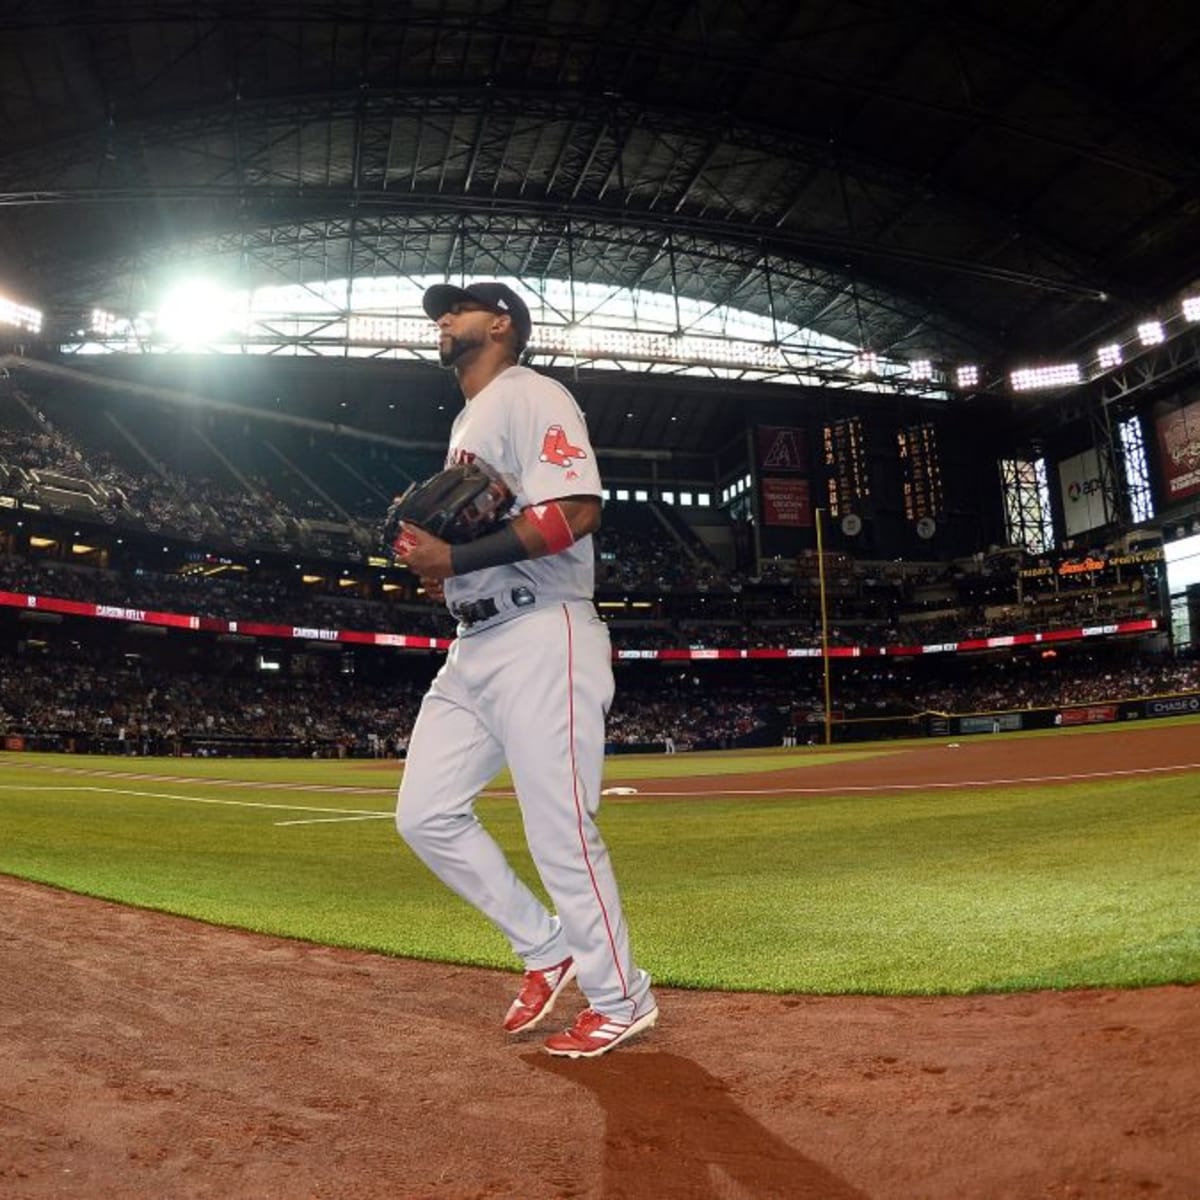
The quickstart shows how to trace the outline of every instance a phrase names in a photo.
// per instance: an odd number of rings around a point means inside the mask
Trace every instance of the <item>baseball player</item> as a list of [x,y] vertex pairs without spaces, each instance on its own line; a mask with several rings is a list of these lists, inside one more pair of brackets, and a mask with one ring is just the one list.
[[[424,293],[424,310],[438,324],[440,361],[454,370],[466,400],[452,427],[446,465],[476,462],[505,481],[518,514],[472,542],[453,544],[405,521],[395,551],[458,620],[457,637],[422,703],[412,734],[397,809],[397,829],[411,848],[444,882],[498,925],[526,967],[522,985],[502,1024],[510,1034],[532,1029],[542,1021],[573,977],[589,1003],[569,1028],[546,1039],[549,1054],[595,1058],[656,1023],[658,1012],[647,973],[636,967],[609,854],[594,821],[600,801],[606,718],[614,688],[608,632],[592,604],[594,567],[592,537],[601,520],[601,482],[582,414],[567,389],[518,363],[533,326],[527,306],[514,291],[501,283],[479,283],[463,288],[439,283]],[[505,762],[511,771],[531,854],[556,911],[551,913],[518,877],[474,814],[476,796]]]

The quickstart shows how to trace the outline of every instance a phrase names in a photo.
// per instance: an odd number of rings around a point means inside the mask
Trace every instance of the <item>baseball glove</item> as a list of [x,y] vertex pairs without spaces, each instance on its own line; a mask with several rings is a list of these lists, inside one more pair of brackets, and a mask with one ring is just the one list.
[[383,526],[383,543],[396,557],[402,537],[401,523],[410,523],[451,544],[467,543],[492,531],[503,521],[514,500],[512,492],[498,476],[476,463],[451,466],[420,483],[413,483],[388,509]]

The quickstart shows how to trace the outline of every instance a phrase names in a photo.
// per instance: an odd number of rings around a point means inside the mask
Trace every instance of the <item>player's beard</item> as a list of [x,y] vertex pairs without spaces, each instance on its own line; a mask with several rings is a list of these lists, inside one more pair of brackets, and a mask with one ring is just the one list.
[[487,338],[482,334],[471,332],[465,332],[457,336],[449,334],[443,334],[439,341],[439,353],[441,365],[445,367],[452,367],[458,364],[461,358],[472,350],[483,346]]

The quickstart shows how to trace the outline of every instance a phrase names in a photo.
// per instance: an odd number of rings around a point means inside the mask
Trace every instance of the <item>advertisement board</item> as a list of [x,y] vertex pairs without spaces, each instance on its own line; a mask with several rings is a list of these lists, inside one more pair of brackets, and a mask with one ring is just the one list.
[[1022,714],[1009,712],[992,715],[969,716],[960,718],[958,722],[958,732],[963,734],[1014,732],[1020,730],[1023,726]]
[[1166,504],[1200,493],[1200,400],[1194,400],[1183,407],[1159,416],[1155,423]]
[[758,426],[756,431],[757,435],[758,466],[760,475],[790,473],[806,474],[808,470],[805,435],[804,429],[799,427]]
[[1076,707],[1063,710],[1057,714],[1055,724],[1065,726],[1073,726],[1106,723],[1118,720],[1118,706],[1114,704],[1101,704]]
[[1066,537],[1072,537],[1108,523],[1114,518],[1105,493],[1097,451],[1093,448],[1059,462],[1059,471]]
[[1159,717],[1181,715],[1188,715],[1200,713],[1200,696],[1194,695],[1167,697],[1151,699],[1146,702],[1146,715],[1152,717]]
[[764,477],[761,481],[762,505],[762,518],[764,526],[789,527],[810,527],[813,522],[808,479]]

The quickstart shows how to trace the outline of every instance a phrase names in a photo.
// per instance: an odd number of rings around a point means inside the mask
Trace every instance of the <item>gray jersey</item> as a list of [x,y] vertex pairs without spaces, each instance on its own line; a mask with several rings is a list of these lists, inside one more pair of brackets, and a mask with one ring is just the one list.
[[[478,462],[501,476],[515,496],[514,511],[570,495],[601,495],[600,476],[582,413],[571,394],[557,382],[526,367],[513,366],[500,373],[466,404],[453,423],[446,464]],[[448,578],[444,587],[447,606],[453,614],[461,604],[488,598],[508,597],[515,588],[527,588],[541,601],[591,599],[594,589],[594,541],[589,534],[562,552]]]

